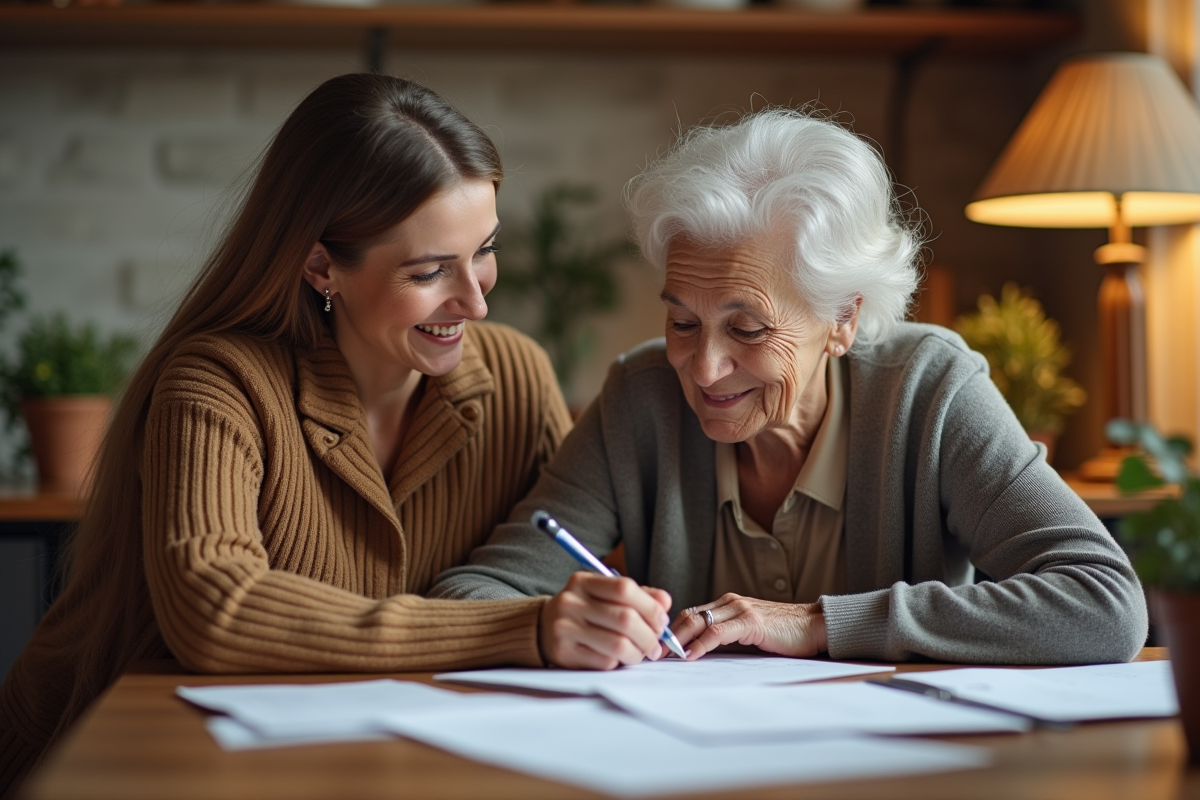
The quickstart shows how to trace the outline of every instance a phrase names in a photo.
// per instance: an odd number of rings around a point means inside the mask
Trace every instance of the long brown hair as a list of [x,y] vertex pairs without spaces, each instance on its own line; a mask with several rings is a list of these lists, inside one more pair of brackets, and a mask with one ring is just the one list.
[[240,209],[167,326],[130,381],[116,411],[97,462],[90,499],[69,552],[69,583],[61,601],[47,615],[56,618],[84,605],[96,615],[79,631],[77,679],[55,732],[56,737],[133,659],[151,652],[158,636],[145,578],[142,551],[140,464],[143,428],[158,375],[174,351],[187,339],[205,333],[236,332],[301,348],[313,346],[321,335],[323,301],[302,278],[302,266],[315,242],[323,243],[334,262],[346,269],[359,265],[366,249],[438,191],[464,179],[490,179],[498,186],[503,174],[498,153],[486,134],[431,90],[400,78],[354,73],[327,80],[303,100],[282,125],[263,158]]

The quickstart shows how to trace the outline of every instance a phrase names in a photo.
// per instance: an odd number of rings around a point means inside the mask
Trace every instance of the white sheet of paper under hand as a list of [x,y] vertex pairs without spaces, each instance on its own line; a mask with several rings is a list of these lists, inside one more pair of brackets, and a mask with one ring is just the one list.
[[740,742],[699,745],[652,727],[598,699],[539,699],[510,696],[510,702],[488,708],[464,704],[456,708],[404,715],[388,725],[394,732],[478,761],[622,797],[635,797],[793,783],[876,778],[981,767],[989,762],[986,749],[930,742],[829,736],[818,740],[783,742]]
[[1080,722],[1110,719],[1168,717],[1179,713],[1169,661],[1035,669],[968,668],[904,674],[903,679],[946,690],[959,698],[1053,722]]
[[508,668],[445,673],[434,676],[436,680],[476,685],[512,687],[573,695],[597,695],[609,688],[618,687],[665,688],[743,685],[787,684],[890,672],[895,670],[890,666],[866,666],[828,661],[736,654],[713,654],[691,663],[669,657],[652,663],[648,661],[610,671]]
[[860,682],[812,685],[707,687],[703,689],[618,687],[603,690],[603,697],[624,710],[661,729],[701,744],[746,741],[773,741],[841,734],[912,735],[1012,733],[1030,730],[1030,721],[1010,714],[970,708]]

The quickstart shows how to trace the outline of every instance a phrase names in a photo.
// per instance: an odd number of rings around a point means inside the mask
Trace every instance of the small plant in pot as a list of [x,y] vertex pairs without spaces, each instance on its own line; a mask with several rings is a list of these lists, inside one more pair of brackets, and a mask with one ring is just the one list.
[[[41,491],[85,496],[90,472],[103,437],[114,395],[122,383],[137,351],[137,340],[128,336],[101,337],[93,325],[71,326],[62,314],[34,317],[25,332],[18,337],[16,352],[0,357],[0,397],[10,431],[23,419],[29,431],[29,447],[37,467]],[[10,251],[3,254],[4,264],[0,269],[0,298],[11,298],[0,319],[11,309],[23,306],[23,296],[13,287],[18,271]]]
[[1112,419],[1106,430],[1114,444],[1139,447],[1143,451],[1124,458],[1116,485],[1126,493],[1170,485],[1178,489],[1175,496],[1161,501],[1150,511],[1129,514],[1121,521],[1121,536],[1132,551],[1133,564],[1143,583],[1151,589],[1151,609],[1169,652],[1192,764],[1200,764],[1200,477],[1190,470],[1185,460],[1191,451],[1191,443],[1184,437],[1163,437],[1149,424]]
[[955,327],[970,347],[984,355],[988,362],[992,379],[1030,437],[1047,446],[1047,461],[1052,458],[1055,441],[1062,430],[1066,417],[1080,408],[1086,400],[1086,393],[1077,383],[1062,374],[1071,359],[1071,352],[1061,341],[1059,324],[1046,316],[1043,308],[1028,290],[1021,290],[1014,282],[1003,285],[999,301],[987,294],[979,298],[977,311],[959,318]]

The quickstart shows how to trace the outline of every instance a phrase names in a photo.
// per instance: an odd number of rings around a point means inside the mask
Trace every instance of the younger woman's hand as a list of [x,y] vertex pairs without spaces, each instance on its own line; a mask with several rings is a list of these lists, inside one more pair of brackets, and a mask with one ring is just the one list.
[[609,670],[618,666],[638,663],[647,658],[657,660],[665,651],[658,640],[669,621],[670,595],[663,590],[643,587],[626,577],[608,577],[586,572],[575,572],[564,589],[543,607],[539,623],[539,642],[543,657],[551,664],[567,668]]
[[[688,653],[688,660],[695,660],[719,646],[734,643],[753,646],[767,652],[794,657],[808,657],[828,649],[827,634],[823,612],[818,604],[795,604],[777,603],[728,593],[714,602],[688,609],[681,613],[672,628]],[[712,624],[708,625],[705,610],[711,612]]]

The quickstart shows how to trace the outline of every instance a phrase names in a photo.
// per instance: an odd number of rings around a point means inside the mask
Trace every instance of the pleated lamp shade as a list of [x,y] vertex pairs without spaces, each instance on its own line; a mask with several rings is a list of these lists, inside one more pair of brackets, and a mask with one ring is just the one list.
[[972,221],[998,225],[1050,228],[1110,228],[1122,222],[1127,226],[1165,225],[1200,221],[1200,109],[1168,65],[1158,57],[1137,53],[1110,53],[1070,60],[1058,68],[965,211]]

